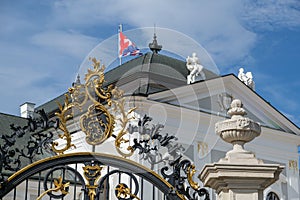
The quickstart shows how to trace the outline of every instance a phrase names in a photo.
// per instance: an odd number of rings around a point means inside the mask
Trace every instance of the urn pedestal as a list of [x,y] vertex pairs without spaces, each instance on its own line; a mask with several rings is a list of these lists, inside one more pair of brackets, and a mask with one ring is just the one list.
[[204,186],[212,188],[216,191],[218,200],[263,200],[263,193],[264,189],[271,185],[278,179],[281,172],[284,167],[276,164],[265,164],[256,158],[254,153],[251,152],[244,149],[244,145],[260,135],[261,129],[259,124],[248,118],[244,117],[246,113],[244,109],[241,101],[236,99],[231,104],[231,108],[228,112],[232,119],[225,120],[216,124],[216,132],[224,141],[233,145],[233,149],[228,152],[224,158],[220,159],[217,163],[207,164],[202,170],[198,178],[203,182]]

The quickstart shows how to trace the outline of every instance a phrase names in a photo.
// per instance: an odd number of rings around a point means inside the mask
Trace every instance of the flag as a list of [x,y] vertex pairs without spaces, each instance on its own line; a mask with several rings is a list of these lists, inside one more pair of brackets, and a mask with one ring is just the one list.
[[129,56],[141,55],[140,51],[134,43],[130,40],[120,31],[119,34],[119,55],[120,59],[121,57],[131,55]]

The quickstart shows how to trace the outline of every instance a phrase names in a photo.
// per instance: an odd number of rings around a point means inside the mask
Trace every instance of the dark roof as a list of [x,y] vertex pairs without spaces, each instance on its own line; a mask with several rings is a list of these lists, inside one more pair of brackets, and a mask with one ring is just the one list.
[[[162,91],[186,85],[186,78],[189,73],[188,69],[186,67],[186,62],[165,55],[149,52],[145,54],[129,61],[105,73],[105,86],[113,84],[125,91],[125,95],[139,95],[146,96],[153,93]],[[63,105],[64,101],[66,92],[50,101],[43,104],[36,108],[36,110],[44,109],[47,114],[51,117],[53,117],[55,112],[58,111],[58,102]],[[210,71],[204,68],[204,72],[206,76],[206,79],[210,79],[216,77],[217,75]]]
[[[15,131],[11,128],[12,124],[15,128],[20,128],[20,130],[24,130],[24,128],[28,126],[29,119],[17,116],[1,113],[0,114],[0,132],[1,136],[0,141],[0,145],[4,154],[3,156],[7,156],[9,153],[9,159],[11,159],[11,164],[10,162],[11,167],[16,167],[17,165],[12,163],[16,160],[21,160],[20,165],[21,163],[20,169],[26,166],[31,163],[30,159],[20,156],[20,151],[24,150],[24,154],[28,153],[28,148],[29,142],[32,136],[32,132],[24,132],[24,135],[20,132],[14,136]],[[35,153],[33,160],[34,161],[54,155],[48,151],[44,147],[43,150],[40,154]],[[15,172],[5,168],[5,163],[3,163],[3,167],[1,173],[4,175],[9,175]],[[8,152],[6,155],[4,152]]]
[[27,125],[28,121],[28,119],[17,116],[1,113],[0,114],[0,134],[2,135],[7,134],[11,134],[12,132],[11,128],[10,130],[10,125],[13,124],[21,126],[23,126]]
[[[184,62],[173,58],[158,54],[154,54],[150,52],[127,62],[111,70],[105,74],[108,84],[112,83],[121,78],[124,78],[124,74],[127,77],[135,73],[148,72],[156,73],[160,74],[164,74],[172,78],[182,79],[184,82],[184,77],[188,76],[188,71],[185,66]],[[166,69],[162,67],[165,66],[170,66],[175,71],[171,71],[170,68],[167,74]]]
[[[109,71],[105,74],[105,78],[107,85],[111,84],[115,84],[118,86],[122,86],[127,83],[135,82],[135,85],[140,85],[133,93],[130,90],[131,94],[136,94],[147,95],[152,93],[161,91],[181,86],[186,85],[186,78],[189,73],[188,69],[186,67],[186,62],[165,55],[149,52],[148,53],[127,62]],[[215,74],[208,70],[204,69],[205,74],[207,79],[217,76]],[[125,93],[128,92],[125,88]]]

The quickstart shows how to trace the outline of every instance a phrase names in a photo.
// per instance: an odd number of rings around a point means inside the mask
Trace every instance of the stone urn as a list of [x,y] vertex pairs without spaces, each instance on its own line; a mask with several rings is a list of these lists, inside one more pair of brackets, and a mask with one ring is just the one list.
[[233,149],[228,152],[225,157],[214,163],[206,164],[200,173],[199,178],[203,183],[205,187],[209,187],[215,190],[217,194],[216,200],[263,200],[264,198],[263,191],[269,186],[279,179],[279,176],[284,167],[277,164],[265,164],[260,160],[255,157],[255,154],[244,149],[244,144],[249,142],[260,135],[261,130],[259,124],[243,116],[246,114],[246,113],[240,100],[236,99],[231,103],[231,107],[228,113],[232,118],[216,123],[216,132],[224,141],[233,145]]
[[243,109],[243,105],[240,99],[236,99],[231,102],[231,107],[228,112],[232,119],[225,120],[221,122],[216,123],[216,127],[215,128],[216,132],[224,141],[233,145],[233,149],[227,153],[225,159],[236,158],[245,158],[249,159],[250,157],[255,158],[254,153],[244,150],[244,144],[249,142],[260,135],[261,129],[260,124],[255,122],[248,118],[243,116],[246,115],[246,111]]

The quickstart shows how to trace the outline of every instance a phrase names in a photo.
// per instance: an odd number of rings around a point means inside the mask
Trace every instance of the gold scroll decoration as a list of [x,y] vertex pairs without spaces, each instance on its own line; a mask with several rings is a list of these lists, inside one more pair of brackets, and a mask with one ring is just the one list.
[[41,194],[36,200],[41,200],[43,196],[45,196],[47,193],[52,192],[56,192],[60,191],[62,194],[63,195],[69,194],[68,193],[68,189],[70,185],[70,182],[64,183],[63,184],[63,179],[60,175],[58,179],[54,179],[54,183],[53,181],[55,187],[53,188],[51,188]]
[[134,199],[132,198],[139,200],[141,199],[134,194],[132,194],[131,190],[127,185],[123,183],[120,183],[116,186],[115,191],[116,195],[118,199]]
[[71,119],[73,116],[73,114],[68,111],[73,107],[73,105],[69,103],[69,97],[66,93],[65,98],[64,105],[58,104],[60,112],[57,112],[54,114],[58,117],[59,121],[59,126],[58,128],[64,133],[58,135],[59,138],[65,140],[66,142],[65,146],[59,149],[56,147],[60,144],[56,141],[55,140],[52,144],[52,150],[57,153],[60,154],[62,154],[67,150],[72,147],[74,147],[76,148],[74,144],[71,143],[71,135],[67,128],[67,120]]
[[[112,89],[113,89],[111,85],[106,88],[103,87],[104,81],[104,65],[100,66],[100,62],[94,58],[90,60],[92,61],[93,70],[89,69],[85,77],[85,84],[76,86],[71,89],[74,101],[77,107],[82,110],[83,105],[89,100],[93,103],[88,107],[87,112],[80,117],[80,126],[82,130],[86,135],[86,139],[87,143],[93,145],[97,145],[102,143],[111,136],[114,126],[114,118],[103,104],[108,104],[106,105],[111,106],[111,93]],[[83,97],[77,96],[75,94],[83,94]],[[79,92],[82,90],[86,92],[83,93]],[[79,99],[83,99],[82,103]]]
[[98,186],[98,184],[97,184],[101,176],[101,171],[103,167],[102,167],[97,164],[95,165],[85,165],[87,166],[83,167],[84,173],[83,173],[85,178],[87,181],[86,188],[87,186],[88,191],[88,195],[90,200],[94,200],[96,196],[96,190]]
[[[93,68],[88,70],[84,77],[85,83],[83,84],[77,82],[69,89],[70,99],[68,94],[66,94],[64,105],[59,105],[59,110],[56,114],[59,120],[59,129],[64,133],[59,135],[60,138],[65,140],[66,142],[65,146],[60,149],[57,148],[58,144],[56,141],[52,145],[52,149],[57,153],[62,154],[74,145],[71,142],[71,135],[67,127],[67,120],[68,120],[74,117],[74,109],[79,110],[81,115],[79,121],[81,129],[86,135],[86,142],[91,145],[98,145],[102,143],[112,136],[115,125],[115,123],[120,123],[121,130],[115,135],[115,146],[117,150],[122,156],[127,157],[132,155],[133,151],[128,142],[124,137],[127,133],[127,123],[132,119],[130,115],[135,108],[129,109],[129,111],[125,111],[125,100],[123,96],[123,92],[117,88],[115,88],[111,85],[104,87],[103,85],[105,81],[104,76],[104,65],[100,66],[100,61],[94,58],[91,59]],[[120,147],[125,144],[128,146],[125,153]],[[113,114],[108,110],[113,105]],[[116,115],[121,116],[115,119]]]
[[[124,136],[128,133],[127,129],[127,125],[129,121],[133,119],[135,117],[130,117],[131,113],[136,109],[136,107],[132,108],[127,111],[125,109],[125,100],[123,97],[123,92],[119,90],[115,89],[117,90],[113,90],[113,92],[114,96],[118,99],[117,101],[113,101],[113,110],[115,114],[119,116],[116,120],[120,123],[121,129],[122,130],[119,130],[117,135],[115,139],[115,146],[118,153],[124,157],[130,157],[134,152],[133,148],[129,145],[129,140],[124,138]],[[122,145],[126,147],[127,147],[125,151],[122,147]]]
[[196,183],[193,179],[193,177],[196,172],[195,167],[196,166],[192,164],[192,165],[189,166],[187,170],[187,178],[188,182],[190,185],[194,190],[198,190],[200,187],[197,182]]

